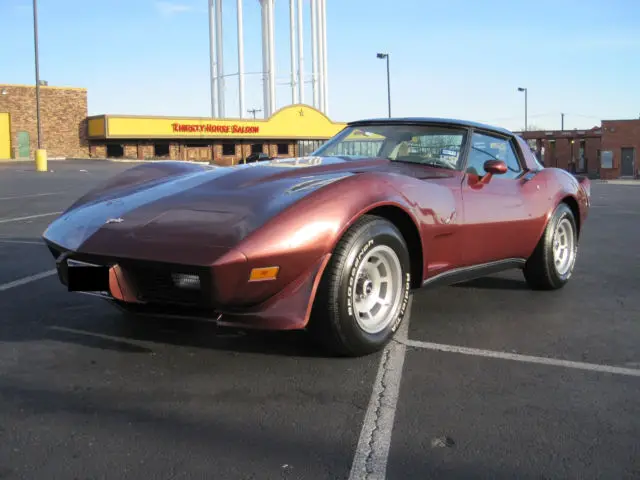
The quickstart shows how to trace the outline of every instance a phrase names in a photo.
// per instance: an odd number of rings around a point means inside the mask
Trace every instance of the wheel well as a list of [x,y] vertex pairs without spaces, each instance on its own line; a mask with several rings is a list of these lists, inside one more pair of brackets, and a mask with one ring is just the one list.
[[574,216],[576,222],[577,232],[579,235],[581,226],[580,223],[580,211],[579,206],[576,200],[572,196],[568,196],[563,199],[561,203],[567,204],[571,210]]
[[422,285],[423,263],[423,255],[421,239],[418,229],[411,217],[405,211],[398,207],[387,205],[378,207],[366,212],[366,214],[378,216],[384,218],[394,224],[399,230],[403,236],[407,245],[409,253],[411,266],[412,288],[418,288]]

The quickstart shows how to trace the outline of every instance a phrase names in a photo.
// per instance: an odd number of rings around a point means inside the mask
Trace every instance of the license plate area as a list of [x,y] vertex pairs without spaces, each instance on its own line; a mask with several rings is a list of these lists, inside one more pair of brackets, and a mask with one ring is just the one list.
[[68,291],[101,292],[109,292],[109,267],[105,266],[94,265],[69,259],[66,266],[66,280]]

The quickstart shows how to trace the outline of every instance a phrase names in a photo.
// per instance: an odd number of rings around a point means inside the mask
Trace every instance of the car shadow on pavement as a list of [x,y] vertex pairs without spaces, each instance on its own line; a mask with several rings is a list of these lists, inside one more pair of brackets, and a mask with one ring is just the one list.
[[283,356],[333,358],[305,331],[274,331],[242,330],[218,326],[214,323],[200,320],[172,319],[157,317],[133,317],[124,315],[112,307],[105,309],[100,299],[67,299],[54,306],[50,306],[45,310],[35,310],[20,308],[15,304],[4,310],[3,327],[0,331],[0,342],[27,342],[47,340],[79,345],[85,347],[129,353],[149,354],[154,351],[154,344],[227,351]]
[[233,351],[245,353],[255,353],[280,356],[319,357],[332,357],[314,341],[306,331],[263,331],[247,329],[238,329],[218,326],[214,323],[200,320],[172,319],[157,317],[134,317],[122,316],[114,322],[108,324],[115,328],[119,337],[136,341],[158,343],[215,350]]
[[453,285],[452,286],[460,288],[488,289],[497,290],[525,290],[530,289],[524,279],[518,279],[499,277],[484,277],[473,280]]

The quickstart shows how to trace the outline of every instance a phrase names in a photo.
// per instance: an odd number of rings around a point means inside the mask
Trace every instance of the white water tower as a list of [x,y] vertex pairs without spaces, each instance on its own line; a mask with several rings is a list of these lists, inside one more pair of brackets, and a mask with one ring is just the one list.
[[[290,75],[291,103],[307,103],[328,115],[328,107],[326,8],[326,0],[289,0],[290,61],[291,69]],[[223,63],[223,31],[222,12],[224,0],[209,0],[210,59],[211,77],[211,115],[215,118],[225,118],[225,76]],[[266,119],[275,112],[276,56],[274,6],[276,0],[257,0],[261,8],[262,20],[262,69],[259,73],[263,80],[263,111]],[[237,6],[238,64],[239,105],[240,118],[245,118],[245,85],[243,23],[243,10],[246,0],[236,0]],[[311,45],[311,76],[305,74],[303,18],[303,1],[310,3],[311,29],[310,35]],[[312,102],[305,102],[303,86],[307,83],[312,83]],[[249,0],[250,4],[255,5],[256,0]]]

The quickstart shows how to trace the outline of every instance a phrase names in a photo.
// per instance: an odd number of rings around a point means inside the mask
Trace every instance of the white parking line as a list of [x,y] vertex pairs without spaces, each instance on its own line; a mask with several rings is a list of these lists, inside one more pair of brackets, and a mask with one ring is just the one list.
[[53,192],[49,193],[41,193],[35,194],[21,195],[2,197],[0,197],[0,201],[9,200],[14,200],[26,198],[39,197],[58,195],[65,193],[66,192]]
[[412,340],[407,340],[403,342],[409,347],[470,355],[529,363],[540,364],[554,366],[621,375],[640,377],[640,369],[626,368],[606,365],[572,361],[543,357],[532,356],[512,353],[480,349]]
[[40,245],[44,245],[44,242],[33,241],[15,240],[7,240],[0,238],[0,243],[17,244],[21,244]]
[[405,343],[407,339],[409,319],[407,318],[396,334],[395,339],[383,350],[378,371],[351,468],[349,480],[374,479],[385,479],[392,433],[406,351]]
[[13,288],[17,287],[39,280],[56,274],[56,268],[51,270],[45,271],[37,274],[26,277],[4,284],[0,284],[0,292],[6,291]]
[[63,212],[61,211],[57,211],[59,212],[53,212],[33,215],[21,217],[17,217],[11,218],[0,219],[0,224],[21,221],[26,220],[43,217],[57,215]]

